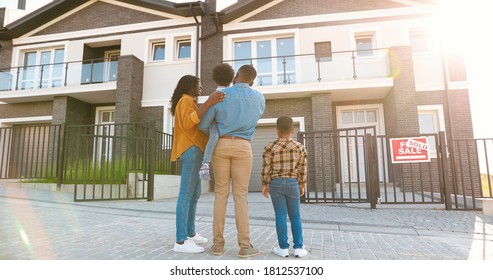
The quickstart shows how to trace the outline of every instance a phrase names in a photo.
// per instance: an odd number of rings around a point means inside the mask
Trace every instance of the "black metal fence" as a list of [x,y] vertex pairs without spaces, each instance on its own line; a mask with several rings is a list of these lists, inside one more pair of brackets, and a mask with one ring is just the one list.
[[310,203],[369,203],[373,209],[378,203],[385,204],[445,204],[446,209],[479,210],[481,206],[479,198],[493,198],[493,177],[490,170],[493,165],[493,139],[446,139],[444,132],[433,134],[409,135],[405,137],[427,137],[430,146],[429,153],[430,160],[426,162],[392,163],[390,145],[390,139],[397,137],[375,136],[375,127],[363,127],[358,128],[311,132],[299,132],[298,141],[305,144],[308,151],[308,190],[301,202]]
[[74,201],[90,200],[137,199],[153,200],[153,185],[154,173],[165,174],[180,174],[182,165],[171,161],[172,135],[154,129],[154,123],[145,124],[115,124],[70,126],[56,125],[20,126],[0,129],[0,179],[21,179],[33,182],[68,184],[74,186]]
[[4,127],[0,128],[0,179],[20,178],[41,179],[56,179],[61,153],[60,147],[62,127],[61,125],[38,125],[34,126],[24,126]]

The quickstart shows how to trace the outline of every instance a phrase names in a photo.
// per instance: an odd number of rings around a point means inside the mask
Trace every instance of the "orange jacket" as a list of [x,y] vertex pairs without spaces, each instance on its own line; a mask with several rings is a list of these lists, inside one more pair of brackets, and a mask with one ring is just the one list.
[[196,145],[203,153],[204,151],[208,140],[208,136],[199,130],[197,125],[200,121],[196,112],[198,108],[198,103],[194,98],[187,94],[183,94],[176,107],[175,112],[174,125],[173,140],[171,160],[176,161],[182,154],[184,152],[193,145]]

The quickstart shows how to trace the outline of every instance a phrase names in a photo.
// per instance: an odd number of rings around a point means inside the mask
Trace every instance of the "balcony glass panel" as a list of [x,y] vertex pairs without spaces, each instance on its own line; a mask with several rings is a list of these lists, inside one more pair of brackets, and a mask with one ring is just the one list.
[[[350,51],[332,52],[331,59],[320,59],[314,54],[307,54],[293,55],[289,54],[289,48],[285,48],[285,54],[281,56],[275,56],[270,58],[260,57],[241,57],[241,59],[230,61],[236,70],[243,64],[252,64],[256,67],[258,74],[255,82],[257,86],[311,83],[346,81],[366,79],[377,79],[390,77],[390,65],[388,55],[388,49],[372,49],[373,56],[361,59],[356,54],[356,50]],[[272,65],[272,75],[270,75],[268,70],[270,65]]]

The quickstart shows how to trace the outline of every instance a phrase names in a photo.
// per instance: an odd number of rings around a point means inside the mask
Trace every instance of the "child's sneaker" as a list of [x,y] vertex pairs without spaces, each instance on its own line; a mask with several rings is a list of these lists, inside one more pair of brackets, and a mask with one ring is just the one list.
[[199,176],[201,180],[206,180],[210,181],[211,180],[210,171],[210,163],[204,162],[201,167],[199,171]]
[[289,255],[289,249],[280,249],[282,248],[275,246],[277,247],[273,248],[272,252],[276,255],[280,257],[288,257]]
[[308,251],[305,248],[305,246],[301,247],[303,248],[298,248],[294,249],[294,255],[296,258],[300,258],[304,257],[308,255]]

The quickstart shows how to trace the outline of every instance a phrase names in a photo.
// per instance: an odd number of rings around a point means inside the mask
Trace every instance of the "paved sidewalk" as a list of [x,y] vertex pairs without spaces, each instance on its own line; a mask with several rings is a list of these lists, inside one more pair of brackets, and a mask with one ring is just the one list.
[[[43,260],[236,260],[238,251],[232,197],[228,205],[228,214],[225,231],[226,253],[221,257],[213,256],[207,249],[211,244],[213,193],[206,193],[200,198],[197,213],[197,231],[209,239],[205,253],[197,254],[173,253],[175,230],[175,213],[176,199],[166,199],[149,202],[143,201],[73,202],[72,194],[21,188],[12,183],[0,183],[0,259],[17,260],[32,259]],[[487,216],[478,211],[445,211],[442,205],[378,205],[376,209],[370,209],[369,204],[301,204],[305,244],[311,254],[305,259],[320,260],[459,260],[485,259],[493,260],[493,217]],[[249,193],[251,239],[254,246],[263,250],[261,255],[249,259],[256,260],[292,260],[293,258],[281,259],[270,252],[276,244],[274,213],[270,200],[265,198],[259,193]]]

